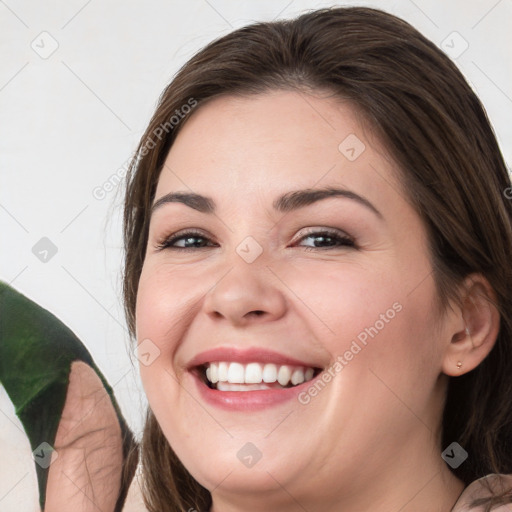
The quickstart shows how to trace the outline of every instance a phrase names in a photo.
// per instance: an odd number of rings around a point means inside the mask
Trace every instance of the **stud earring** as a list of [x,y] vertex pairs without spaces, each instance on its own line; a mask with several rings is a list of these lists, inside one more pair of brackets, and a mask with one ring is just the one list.
[[458,369],[459,367],[459,369],[461,368],[463,363],[460,361],[458,361],[456,365]]

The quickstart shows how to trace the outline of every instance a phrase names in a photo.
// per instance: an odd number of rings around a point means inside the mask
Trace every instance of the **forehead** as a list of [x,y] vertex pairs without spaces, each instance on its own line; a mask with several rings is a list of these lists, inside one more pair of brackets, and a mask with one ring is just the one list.
[[280,193],[299,188],[336,185],[348,187],[372,197],[395,193],[390,185],[396,178],[392,163],[382,155],[385,150],[369,128],[362,123],[357,111],[349,103],[330,97],[293,91],[274,91],[267,93],[240,97],[226,96],[215,98],[198,107],[182,127],[168,155],[158,183],[155,198],[176,190],[203,193],[219,198],[219,202],[236,198],[243,202],[255,196],[268,198],[269,202]]

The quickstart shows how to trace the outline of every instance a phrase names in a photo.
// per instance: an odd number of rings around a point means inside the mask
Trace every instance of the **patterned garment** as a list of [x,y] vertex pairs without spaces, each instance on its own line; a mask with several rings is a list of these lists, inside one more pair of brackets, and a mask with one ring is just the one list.
[[[500,492],[512,488],[512,474],[490,474],[476,480],[466,487],[450,512],[482,512],[486,509],[484,505],[474,507],[470,507],[470,503],[475,499],[480,498],[487,497],[491,495],[486,483],[486,481],[494,492]],[[512,512],[512,502],[493,508],[491,512]]]

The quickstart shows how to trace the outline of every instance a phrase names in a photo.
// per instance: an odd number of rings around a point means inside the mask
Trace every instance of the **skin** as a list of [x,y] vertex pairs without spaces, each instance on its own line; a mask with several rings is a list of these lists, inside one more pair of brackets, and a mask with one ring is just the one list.
[[[440,427],[448,375],[460,375],[478,365],[493,347],[500,317],[485,299],[493,291],[479,274],[468,277],[463,309],[455,305],[440,317],[435,308],[436,293],[425,228],[401,189],[396,167],[368,126],[364,127],[352,106],[326,96],[279,90],[254,96],[217,98],[196,109],[181,130],[167,158],[157,186],[155,201],[169,192],[195,192],[211,197],[218,206],[215,215],[202,213],[178,203],[168,203],[154,212],[150,224],[148,246],[139,285],[136,313],[138,342],[148,339],[160,350],[152,364],[140,366],[142,381],[152,409],[172,447],[194,477],[213,494],[213,512],[250,511],[355,511],[368,510],[414,512],[450,511],[464,487],[441,458]],[[294,400],[260,411],[227,411],[204,402],[186,365],[192,357],[207,349],[220,346],[269,348],[327,369],[364,329],[375,324],[396,302],[403,307],[306,406]],[[284,215],[272,209],[273,199],[292,190],[331,186],[345,187],[368,199],[383,216],[348,198],[329,198]],[[185,228],[200,229],[211,245],[181,252],[174,249],[155,250],[158,241]],[[313,228],[335,228],[355,239],[356,247],[315,248],[318,237],[305,237]],[[235,250],[248,235],[256,239],[264,252],[249,264]],[[352,162],[337,147],[351,133],[365,144],[365,150]],[[236,453],[249,441],[263,454],[252,468],[242,465]]]
[[74,510],[85,512],[93,512],[98,510],[113,511],[116,503],[119,492],[123,458],[122,451],[121,429],[109,396],[97,374],[85,362],[77,361],[71,365],[68,390],[54,445],[57,456],[50,465],[47,486],[47,494],[45,510],[56,512]]

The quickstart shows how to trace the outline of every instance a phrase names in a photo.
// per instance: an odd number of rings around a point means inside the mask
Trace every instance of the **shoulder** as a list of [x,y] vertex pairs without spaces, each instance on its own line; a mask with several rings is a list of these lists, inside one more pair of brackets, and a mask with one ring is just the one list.
[[[498,474],[492,473],[474,481],[464,489],[458,500],[450,512],[484,512],[485,505],[470,507],[471,502],[478,498],[490,497],[495,493],[499,493],[512,488],[512,474]],[[512,512],[512,503],[494,507],[491,512]]]

